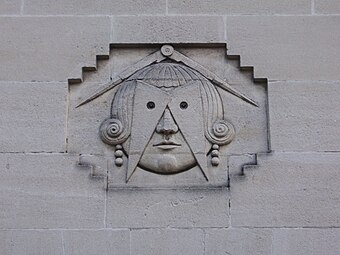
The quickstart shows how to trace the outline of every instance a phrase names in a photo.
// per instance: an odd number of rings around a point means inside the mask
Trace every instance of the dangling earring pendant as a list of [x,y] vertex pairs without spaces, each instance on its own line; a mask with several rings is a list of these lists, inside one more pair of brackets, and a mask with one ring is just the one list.
[[123,157],[122,159],[123,155],[122,146],[120,145],[116,145],[115,149],[116,149],[114,153],[115,157],[115,165],[119,167],[123,165]]
[[211,154],[211,164],[214,166],[218,166],[220,162],[219,155],[220,154],[219,149],[219,145],[215,144],[213,144]]

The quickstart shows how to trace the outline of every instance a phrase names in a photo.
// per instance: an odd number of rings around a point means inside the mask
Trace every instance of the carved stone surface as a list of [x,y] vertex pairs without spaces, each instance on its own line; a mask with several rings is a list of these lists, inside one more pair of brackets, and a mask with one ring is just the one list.
[[[86,107],[98,98],[104,98],[107,106],[107,100],[112,100],[111,105],[110,115],[103,118],[99,127],[99,135],[102,141],[108,145],[105,155],[101,156],[82,155],[79,161],[80,165],[91,165],[93,169],[98,169],[97,163],[90,162],[107,162],[107,188],[137,187],[141,188],[150,187],[161,187],[165,188],[182,187],[228,186],[228,157],[236,152],[232,147],[233,142],[239,135],[232,119],[236,117],[236,125],[242,117],[233,109],[241,103],[243,108],[260,110],[261,123],[266,123],[264,117],[265,104],[257,102],[258,96],[253,99],[239,91],[225,81],[193,59],[176,50],[171,45],[163,45],[160,49],[146,56],[118,73],[105,85],[101,86],[85,96],[78,97],[74,103],[77,110]],[[95,177],[106,175],[105,171],[101,174],[91,174]],[[264,128],[262,137],[266,137],[266,128]],[[260,100],[266,97],[261,95]],[[236,99],[238,104],[233,103]]]

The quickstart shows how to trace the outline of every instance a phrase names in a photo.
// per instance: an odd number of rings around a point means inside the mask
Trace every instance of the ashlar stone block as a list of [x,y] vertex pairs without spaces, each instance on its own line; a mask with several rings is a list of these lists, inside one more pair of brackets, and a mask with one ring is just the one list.
[[270,82],[268,86],[270,130],[271,140],[271,148],[275,151],[340,151],[340,138],[339,134],[340,118],[340,101],[338,96],[340,92],[340,83],[316,82]]
[[336,228],[279,228],[230,228],[226,229],[205,229],[205,250],[206,254],[231,254],[246,255],[250,254],[267,255],[282,255],[321,254],[334,255],[339,253],[340,249],[340,231]]
[[65,248],[65,254],[80,255],[90,255],[97,254],[108,255],[113,254],[126,255],[130,255],[130,230],[117,230],[103,229],[101,230],[69,230],[63,231],[63,237]]
[[109,190],[107,200],[107,226],[113,228],[123,228],[127,227],[132,228],[169,227],[182,228],[205,227],[227,227],[229,224],[228,201],[228,194],[226,190],[210,189],[212,190],[161,190],[151,189],[149,190]]
[[67,98],[67,83],[18,83],[0,82],[0,107],[1,111],[0,120],[1,152],[60,152],[65,151],[65,140],[66,114],[67,108],[66,104]]
[[212,16],[166,16],[162,17],[158,16],[122,16],[120,17],[113,17],[112,36],[112,43],[192,43],[224,43],[224,23],[222,17]]
[[40,230],[0,230],[0,254],[5,255],[25,255],[29,254],[42,255],[48,254],[53,255],[63,255],[62,236],[60,231]]
[[0,3],[0,14],[2,15],[4,15],[9,14],[7,15],[16,14],[20,14],[21,4],[22,1],[20,0],[2,0]]
[[101,14],[112,15],[119,14],[117,15],[136,14],[165,14],[166,10],[166,0],[127,0],[114,1],[106,0],[93,1],[71,0],[73,1],[65,0],[54,1],[52,0],[25,0],[24,11],[25,14],[54,15],[62,14],[75,15],[86,15]]
[[218,229],[209,228],[205,230],[205,254],[220,254],[255,255],[272,255],[272,229],[236,229],[238,228]]
[[331,255],[338,255],[340,251],[340,229],[336,228],[320,229],[275,229],[273,235],[273,254],[278,255],[284,255],[288,254],[293,255],[307,254],[314,255],[324,254]]
[[234,227],[339,227],[340,223],[340,217],[339,213],[340,207],[339,193],[340,171],[339,173],[340,160],[339,153],[274,153],[272,154],[264,154],[258,156],[257,166],[245,166],[243,180],[239,177],[235,178],[231,178],[230,194],[231,198],[231,225]]
[[5,81],[67,81],[68,78],[73,78],[74,68],[79,74],[83,66],[95,67],[96,62],[96,54],[107,54],[110,35],[110,24],[109,17],[26,17],[0,17],[0,31],[2,36],[0,38],[0,63],[2,67],[0,71],[0,80]]
[[231,16],[226,19],[227,29],[228,55],[241,55],[241,66],[254,66],[255,77],[260,78],[265,77],[271,80],[340,80],[340,74],[338,70],[340,55],[339,47],[340,35],[339,25],[340,21],[340,16],[251,16]]
[[340,14],[340,2],[337,0],[315,0],[315,13],[322,14]]
[[269,0],[261,1],[251,1],[223,0],[204,0],[206,1],[194,0],[185,1],[177,0],[168,0],[168,7],[169,13],[176,14],[310,14],[311,10],[311,2],[308,0],[296,1],[292,0],[274,1]]
[[73,156],[60,154],[45,154],[41,153],[29,154],[14,154],[0,154],[1,175],[0,182],[0,199],[1,203],[0,212],[0,229],[12,229],[27,228],[31,229],[54,228],[102,228],[104,225],[104,198],[105,192],[102,188],[102,183],[89,178],[89,172],[85,170],[76,167],[77,156]]
[[142,230],[133,230],[131,233],[131,254],[148,255],[156,255],[160,254],[175,255],[179,254],[194,255],[204,255],[204,237],[203,230],[199,229],[144,229]]

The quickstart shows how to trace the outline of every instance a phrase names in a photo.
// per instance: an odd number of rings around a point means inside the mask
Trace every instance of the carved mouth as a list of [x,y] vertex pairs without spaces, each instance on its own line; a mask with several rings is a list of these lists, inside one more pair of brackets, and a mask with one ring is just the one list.
[[159,143],[152,145],[155,147],[157,147],[164,150],[168,150],[176,148],[181,146],[181,144],[175,142],[170,140],[164,140]]

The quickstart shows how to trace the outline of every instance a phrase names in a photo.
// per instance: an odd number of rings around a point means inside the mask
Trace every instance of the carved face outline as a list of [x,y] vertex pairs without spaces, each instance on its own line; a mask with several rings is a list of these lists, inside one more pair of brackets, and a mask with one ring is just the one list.
[[[137,155],[134,164],[129,162],[129,168],[134,168],[137,160],[137,165],[141,168],[145,170],[161,174],[172,174],[188,170],[197,165],[197,161],[194,152],[199,152],[204,153],[205,149],[205,143],[202,110],[202,102],[198,88],[196,84],[187,85],[166,90],[158,88],[143,82],[138,82],[135,92],[133,115],[133,126],[131,132],[131,139],[129,155]],[[194,124],[197,128],[191,128]],[[140,130],[144,130],[142,136]]]

